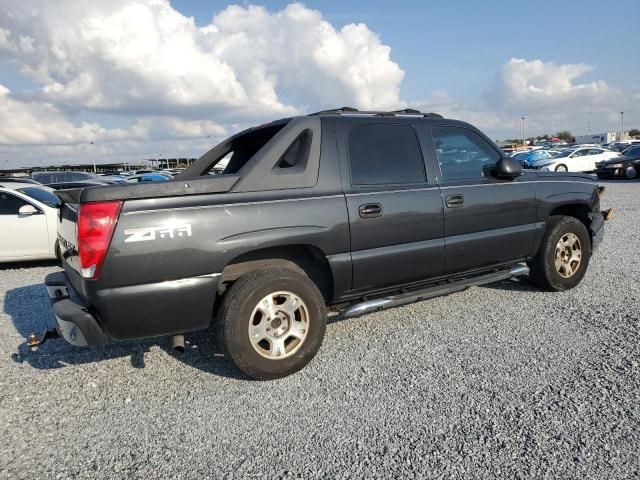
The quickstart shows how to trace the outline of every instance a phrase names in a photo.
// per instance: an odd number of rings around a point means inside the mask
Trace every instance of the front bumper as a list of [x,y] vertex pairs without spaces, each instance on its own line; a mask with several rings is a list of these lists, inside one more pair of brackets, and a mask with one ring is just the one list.
[[621,176],[622,170],[624,169],[620,168],[597,168],[595,172],[598,177],[601,178],[612,178]]
[[94,316],[78,294],[68,282],[64,272],[56,272],[45,276],[45,284],[51,303],[56,322],[56,331],[69,343],[76,346],[98,345],[107,342],[107,337],[104,333],[96,316]]
[[590,225],[590,229],[592,244],[592,251],[596,250],[602,241],[604,237],[604,225],[606,221],[610,218],[612,211],[610,210],[600,212],[593,212],[590,216],[591,221]]

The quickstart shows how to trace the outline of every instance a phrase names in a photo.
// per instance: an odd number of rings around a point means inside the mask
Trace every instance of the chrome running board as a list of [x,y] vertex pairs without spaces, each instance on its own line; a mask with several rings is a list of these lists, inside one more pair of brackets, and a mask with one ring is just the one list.
[[473,277],[469,278],[464,278],[447,283],[435,285],[401,294],[377,298],[352,305],[343,310],[342,315],[346,318],[353,317],[372,312],[395,307],[440,296],[445,295],[464,290],[472,286],[487,284],[507,279],[518,276],[529,274],[529,267],[525,265],[519,265],[512,268]]

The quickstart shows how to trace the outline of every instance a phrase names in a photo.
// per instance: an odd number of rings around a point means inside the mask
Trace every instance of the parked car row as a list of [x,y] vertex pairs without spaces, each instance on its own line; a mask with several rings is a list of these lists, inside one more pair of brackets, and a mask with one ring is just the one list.
[[627,179],[637,178],[640,168],[638,160],[640,152],[640,140],[631,140],[623,142],[615,142],[603,145],[593,144],[583,144],[557,150],[541,148],[511,153],[511,156],[519,161],[523,168],[542,171],[571,172],[596,173],[599,178],[608,178],[619,177]]
[[603,148],[590,146],[588,147],[580,147],[567,149],[554,155],[550,158],[538,160],[529,166],[529,168],[542,171],[573,172],[593,172],[596,168],[596,163],[610,159],[619,156],[618,153]]

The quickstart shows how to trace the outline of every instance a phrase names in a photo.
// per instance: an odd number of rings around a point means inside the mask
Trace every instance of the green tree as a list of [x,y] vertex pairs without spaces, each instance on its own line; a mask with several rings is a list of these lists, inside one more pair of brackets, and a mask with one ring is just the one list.
[[635,128],[629,130],[628,133],[630,137],[639,137],[640,135],[640,130],[639,130]]
[[559,131],[561,132],[557,132],[555,136],[559,138],[561,140],[568,141],[566,142],[572,141],[574,137],[570,131]]

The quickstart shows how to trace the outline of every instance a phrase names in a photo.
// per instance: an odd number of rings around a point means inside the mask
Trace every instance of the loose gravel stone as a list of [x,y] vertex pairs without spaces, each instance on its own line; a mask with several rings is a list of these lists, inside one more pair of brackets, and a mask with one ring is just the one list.
[[44,275],[58,269],[52,264],[8,265],[0,269],[0,477],[13,479],[56,478],[469,478],[628,478],[640,475],[638,452],[640,441],[640,182],[604,182],[608,188],[602,205],[616,210],[584,281],[576,289],[561,293],[540,292],[523,280],[503,282],[346,321],[331,316],[324,344],[317,358],[305,369],[291,377],[271,382],[255,382],[239,376],[220,353],[209,331],[188,335],[185,354],[173,355],[168,338],[127,342],[88,349],[72,347],[59,339],[32,350],[23,346],[26,335],[51,321],[50,307],[42,282]]

